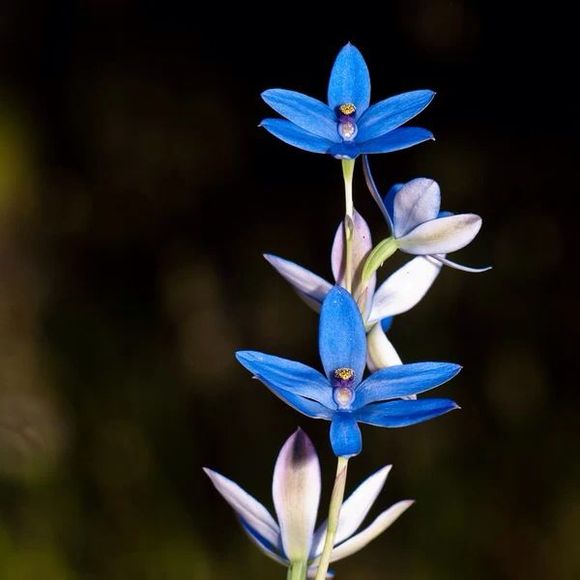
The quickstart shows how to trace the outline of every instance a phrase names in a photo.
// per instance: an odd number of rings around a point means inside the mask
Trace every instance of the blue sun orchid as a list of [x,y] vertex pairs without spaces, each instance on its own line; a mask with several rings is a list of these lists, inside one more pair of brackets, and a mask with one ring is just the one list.
[[489,267],[477,269],[461,265],[446,258],[446,254],[461,249],[466,246],[475,238],[482,226],[482,218],[473,213],[455,214],[440,209],[441,201],[440,187],[434,180],[425,178],[416,178],[404,184],[396,184],[391,187],[384,198],[382,198],[371,174],[368,158],[366,156],[363,161],[364,172],[368,188],[379,207],[387,223],[398,249],[409,254],[423,256],[432,262],[442,264],[460,270],[477,273],[487,271]]
[[349,43],[340,50],[333,66],[328,87],[328,104],[298,92],[282,89],[269,89],[262,93],[263,100],[285,119],[271,118],[262,121],[261,126],[286,143],[307,151],[332,155],[338,158],[355,159],[359,154],[385,153],[407,148],[433,138],[432,133],[420,127],[400,127],[421,112],[432,100],[435,93],[429,90],[418,90],[397,95],[370,106],[370,78],[368,68],[362,55],[356,47]]
[[452,400],[431,398],[404,401],[400,398],[419,394],[438,386],[454,377],[462,367],[451,363],[428,362],[398,365],[378,370],[363,381],[367,352],[365,327],[357,304],[344,288],[336,285],[328,294],[322,305],[319,332],[319,351],[325,374],[301,363],[254,351],[242,351],[235,353],[239,362],[276,395],[297,410],[309,417],[331,421],[330,440],[334,453],[338,456],[350,457],[359,454],[362,448],[362,438],[358,422],[383,427],[404,427],[428,420],[458,408]]

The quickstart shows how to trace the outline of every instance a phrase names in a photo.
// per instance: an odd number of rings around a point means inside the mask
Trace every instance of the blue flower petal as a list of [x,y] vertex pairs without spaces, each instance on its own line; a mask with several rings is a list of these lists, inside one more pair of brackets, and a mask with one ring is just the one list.
[[401,190],[404,185],[403,183],[396,183],[389,189],[387,193],[384,197],[383,202],[388,213],[392,221],[394,221],[394,202],[396,194]]
[[[332,390],[325,377],[319,372],[304,364],[286,359],[253,351],[237,351],[236,356],[237,360],[256,377],[283,399],[302,405],[298,410],[308,415],[313,411],[317,416],[326,418],[332,410],[336,409],[332,394]],[[302,403],[303,399],[308,402]]]
[[337,142],[341,141],[337,128],[337,117],[335,112],[326,104],[316,99],[298,92],[282,89],[268,89],[261,94],[263,100],[278,113],[302,129],[317,136]]
[[459,408],[459,406],[453,401],[448,399],[430,398],[425,399],[409,400],[397,400],[371,404],[359,409],[356,413],[356,419],[361,422],[376,426],[393,428],[398,427],[403,427],[423,422]]
[[270,390],[275,395],[295,410],[311,418],[318,419],[322,419],[331,420],[333,411],[318,402],[282,389],[277,389],[271,384],[262,379],[260,379]]
[[361,383],[366,361],[366,335],[363,321],[358,307],[350,293],[340,286],[334,286],[325,299],[323,303],[320,316],[319,339],[320,356],[326,373],[330,379],[336,369],[345,367],[353,370],[355,375],[353,386]]
[[374,402],[416,395],[436,387],[446,382],[458,374],[461,369],[460,365],[449,363],[423,362],[393,366],[381,369],[374,373],[357,387],[354,408],[359,408]]
[[350,103],[355,105],[357,119],[368,108],[370,100],[370,77],[367,65],[360,51],[349,42],[341,50],[337,56],[331,72],[328,89],[328,105],[334,110],[342,104]]
[[394,316],[391,316],[384,318],[381,320],[381,324],[382,330],[386,333],[389,331],[392,326]]
[[332,141],[312,134],[300,128],[296,125],[289,121],[284,119],[264,119],[260,125],[273,135],[286,143],[309,152],[320,153],[328,153],[333,143]]
[[422,111],[431,101],[435,94],[432,90],[418,90],[394,96],[379,102],[367,109],[358,122],[358,130],[357,139],[360,141],[366,141],[374,139],[387,133],[400,126],[414,117]]
[[280,546],[274,546],[260,534],[242,518],[239,518],[241,526],[255,544],[268,556],[280,564],[286,565],[289,562]]
[[357,455],[362,451],[362,437],[360,429],[352,414],[345,412],[338,412],[333,417],[330,430],[330,438],[332,449],[336,456],[344,456],[349,457]]
[[[417,127],[403,127],[394,130],[378,138],[371,140],[357,143],[357,149],[359,154],[385,153],[408,148],[425,141],[434,139],[433,134],[429,131],[425,129]],[[330,149],[329,153],[334,154],[335,146]]]
[[327,152],[336,158],[343,159],[355,159],[361,152],[360,144],[356,141],[347,141],[340,143],[332,144]]

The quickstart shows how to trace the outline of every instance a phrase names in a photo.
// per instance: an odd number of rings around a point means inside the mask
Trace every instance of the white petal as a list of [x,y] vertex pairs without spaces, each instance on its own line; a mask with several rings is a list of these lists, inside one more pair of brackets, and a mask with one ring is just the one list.
[[417,257],[408,262],[385,280],[379,287],[374,296],[370,313],[368,319],[368,324],[372,324],[385,318],[403,313],[414,307],[425,295],[441,271],[441,263],[429,260],[422,257]]
[[332,287],[331,284],[322,278],[306,269],[294,263],[279,257],[268,254],[264,254],[264,258],[290,283],[307,304],[317,311],[319,311],[322,302]]
[[[353,223],[354,227],[352,248],[353,252],[353,272],[359,270],[363,261],[372,249],[372,239],[370,229],[364,218],[354,209],[354,216]],[[344,224],[342,221],[338,226],[334,239],[331,254],[331,261],[332,271],[336,282],[340,284],[344,275],[345,262],[344,249]]]
[[471,273],[481,273],[492,269],[492,267],[475,268],[462,265],[452,261],[445,258],[445,255],[438,254],[431,257],[435,260],[438,261],[442,264],[457,270],[463,271]]
[[[376,275],[373,273],[364,290],[360,288],[360,284],[363,265],[366,258],[372,249],[372,239],[370,229],[367,223],[361,215],[354,209],[354,228],[352,249],[353,255],[353,278],[352,283],[353,292],[364,318],[370,309],[370,299],[374,294],[376,283]],[[331,264],[335,281],[339,284],[343,283],[345,265],[344,242],[344,224],[342,221],[338,226],[334,239],[331,254]]]
[[[339,522],[335,538],[335,544],[339,544],[355,533],[364,520],[380,492],[383,489],[387,476],[393,466],[389,465],[379,470],[364,481],[348,498],[343,504],[340,511]],[[326,536],[327,526],[327,521],[316,532],[311,553],[313,558],[319,556],[322,552]]]
[[265,507],[234,482],[218,473],[204,467],[205,472],[211,480],[216,489],[235,511],[241,519],[245,521],[267,541],[274,546],[280,545],[280,528],[276,522]]
[[397,240],[400,249],[405,252],[418,255],[448,253],[461,249],[471,242],[480,230],[482,223],[481,218],[474,214],[461,214],[434,219],[420,225],[403,237]]
[[412,500],[404,500],[395,504],[376,518],[371,525],[358,534],[334,548],[331,557],[331,563],[349,556],[363,548],[382,533],[405,511],[415,502]]
[[345,264],[344,241],[345,234],[344,229],[344,221],[341,221],[338,225],[335,234],[331,250],[331,268],[335,282],[339,284],[341,283],[344,275]]
[[367,365],[370,371],[374,372],[379,369],[402,364],[402,361],[391,342],[390,342],[382,328],[380,323],[376,323],[367,336]]
[[417,226],[427,221],[432,220],[437,217],[440,209],[440,189],[438,185],[434,180],[423,178],[417,178],[406,183],[397,193],[394,199],[394,234],[397,239],[404,236]]
[[318,458],[312,442],[302,430],[298,429],[286,442],[279,453],[274,471],[273,484],[273,495],[274,503],[280,525],[282,542],[286,556],[291,561],[307,560],[310,550],[320,497],[321,485],[320,467]]

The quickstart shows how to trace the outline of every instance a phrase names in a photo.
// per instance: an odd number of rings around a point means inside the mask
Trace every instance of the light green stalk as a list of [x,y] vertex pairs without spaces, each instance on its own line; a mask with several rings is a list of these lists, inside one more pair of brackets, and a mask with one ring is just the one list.
[[[348,465],[348,457],[338,457],[336,475],[329,507],[326,537],[315,580],[324,580],[327,574],[335,538],[344,495]],[[353,275],[353,248],[354,226],[354,208],[352,187],[355,159],[342,159],[342,166],[345,188],[345,207],[344,230],[345,241],[344,245],[345,259],[344,285],[346,290],[352,293]]]
[[345,210],[344,227],[345,245],[344,243],[345,258],[344,286],[350,292],[352,292],[353,274],[353,247],[354,225],[354,210],[352,185],[355,161],[354,159],[342,159],[342,166],[345,188]]
[[394,237],[389,237],[382,241],[374,247],[367,257],[362,269],[360,286],[362,291],[365,289],[372,275],[381,267],[383,263],[395,253],[398,248],[397,242]]
[[316,580],[324,580],[326,577],[334,544],[336,533],[338,526],[339,517],[344,495],[348,465],[348,458],[339,456],[337,462],[337,468],[335,481],[331,497],[328,516],[327,531],[323,550],[315,579]]
[[287,576],[287,580],[305,580],[307,576],[307,564],[304,560],[299,562],[294,562],[289,565]]

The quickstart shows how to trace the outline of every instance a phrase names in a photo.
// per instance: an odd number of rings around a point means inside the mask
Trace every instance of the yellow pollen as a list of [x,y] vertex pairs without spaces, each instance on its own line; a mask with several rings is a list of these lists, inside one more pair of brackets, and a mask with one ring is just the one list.
[[350,103],[344,103],[339,106],[339,112],[343,114],[349,116],[356,112],[356,108],[354,104]]
[[348,368],[339,368],[334,371],[334,374],[335,378],[340,379],[345,381],[348,380],[352,379],[354,376],[354,372],[352,369]]

